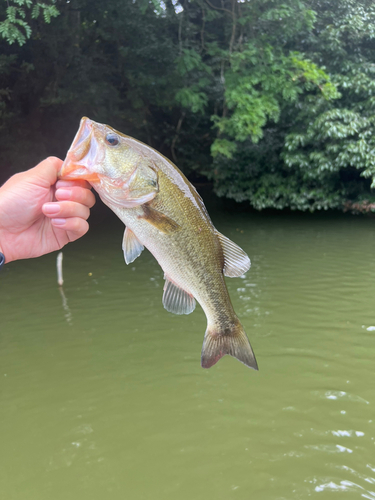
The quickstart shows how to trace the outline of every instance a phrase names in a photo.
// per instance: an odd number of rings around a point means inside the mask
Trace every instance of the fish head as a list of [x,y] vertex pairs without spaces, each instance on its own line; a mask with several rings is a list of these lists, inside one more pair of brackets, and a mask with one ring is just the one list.
[[107,205],[113,202],[121,205],[126,208],[134,207],[152,200],[158,192],[157,171],[150,164],[150,160],[133,144],[138,142],[107,125],[98,123],[84,116],[81,120],[79,129],[67,154],[59,174],[59,179],[70,180],[86,180],[93,186]]

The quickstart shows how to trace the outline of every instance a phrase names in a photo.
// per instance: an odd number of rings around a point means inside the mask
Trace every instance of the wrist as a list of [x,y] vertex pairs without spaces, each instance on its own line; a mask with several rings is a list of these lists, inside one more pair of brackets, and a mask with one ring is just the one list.
[[0,271],[5,263],[5,256],[2,249],[1,244],[0,247]]
[[2,268],[6,261],[7,263],[9,262],[9,258],[5,256],[6,252],[4,244],[6,237],[4,233],[0,227],[0,269]]

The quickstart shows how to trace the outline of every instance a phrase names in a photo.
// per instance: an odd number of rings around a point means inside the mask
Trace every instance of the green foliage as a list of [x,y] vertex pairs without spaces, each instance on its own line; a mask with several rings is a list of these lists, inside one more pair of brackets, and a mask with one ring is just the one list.
[[64,155],[80,117],[86,115],[111,125],[150,144],[177,163],[191,179],[209,179],[219,195],[249,203],[257,209],[269,208],[311,210],[334,208],[365,210],[374,205],[371,180],[375,186],[374,145],[375,127],[375,8],[371,0],[243,0],[105,0],[49,0],[44,3],[33,0],[11,0],[0,5],[0,161],[13,164],[15,169],[30,167],[30,162],[46,154]]
[[214,122],[220,133],[224,133],[238,141],[244,141],[250,137],[254,143],[263,137],[263,129],[269,121],[278,122],[283,106],[294,103],[306,92],[316,92],[321,93],[327,98],[335,98],[337,94],[336,89],[329,80],[329,76],[325,72],[310,61],[302,58],[300,54],[296,53],[284,55],[279,47],[267,46],[263,47],[261,51],[249,46],[241,52],[233,54],[230,59],[231,65],[225,76],[226,84],[225,96],[228,113],[221,117],[217,116],[213,117]]
[[[343,176],[340,171],[332,172],[328,170],[323,170],[318,174],[308,175],[301,162],[290,166],[284,165],[280,166],[279,155],[283,142],[283,136],[275,131],[267,130],[264,139],[255,144],[247,140],[240,144],[230,163],[222,156],[215,159],[215,175],[213,176],[215,188],[218,195],[228,197],[240,202],[249,201],[253,207],[259,210],[267,208],[302,210],[322,210],[343,208],[343,200],[346,200],[346,207],[349,201],[354,199],[358,201],[368,199],[368,188],[359,177],[355,169],[347,170]],[[275,144],[279,144],[279,150],[275,149]]]
[[228,159],[232,159],[235,152],[237,148],[235,143],[232,141],[226,140],[228,139],[217,138],[214,142],[211,147],[211,153],[214,158],[222,156]]
[[203,62],[200,54],[192,49],[183,48],[179,56],[176,60],[177,70],[178,74],[182,77],[186,77],[186,81],[185,86],[177,90],[175,97],[177,103],[188,110],[190,110],[194,113],[204,113],[208,102],[207,88],[210,84],[211,68]]
[[[337,1],[311,2],[311,7],[295,2],[286,6],[281,4],[262,13],[255,24],[267,34],[267,41],[257,33],[251,43],[242,43],[242,50],[232,53],[225,77],[226,112],[213,120],[220,134],[211,147],[214,162],[207,174],[213,180],[217,194],[248,202],[258,209],[269,207],[308,210],[347,207],[373,197],[368,181],[361,180],[361,176],[371,178],[375,188],[374,149],[374,54],[375,10],[371,2]],[[283,23],[282,43],[278,43],[280,34],[275,23],[271,29],[265,22],[278,21]],[[223,140],[225,136],[224,147],[216,148],[215,142]],[[295,51],[298,46],[304,50]]]
[[375,177],[375,115],[367,117],[351,110],[335,108],[319,115],[311,124],[303,134],[295,133],[289,134],[286,139],[285,148],[287,152],[284,155],[286,165],[299,167],[303,170],[306,177],[314,178],[325,171],[338,172],[343,168],[353,167],[359,170],[366,177]]
[[[375,9],[372,3],[341,1],[338,6],[325,1],[324,20],[319,27],[321,40],[312,40],[310,51],[315,52],[316,57],[323,58],[327,68],[332,75],[331,79],[338,89],[340,98],[331,102],[307,103],[302,112],[296,115],[295,125],[286,137],[282,156],[288,168],[300,170],[304,179],[344,175],[344,171],[357,171],[357,175],[372,179],[372,188],[375,188],[375,121],[375,101],[374,97],[375,87],[374,51],[375,17]],[[359,189],[351,193],[344,189],[340,202],[342,206],[356,198],[371,197],[371,192],[363,193]],[[368,185],[362,182],[362,187]]]
[[20,46],[24,44],[28,38],[30,38],[32,31],[27,18],[36,19],[42,14],[45,22],[50,23],[52,17],[56,17],[59,13],[55,5],[55,0],[51,0],[52,3],[38,2],[31,0],[7,0],[6,17],[4,20],[0,21],[0,37],[4,39],[10,44],[17,42]]

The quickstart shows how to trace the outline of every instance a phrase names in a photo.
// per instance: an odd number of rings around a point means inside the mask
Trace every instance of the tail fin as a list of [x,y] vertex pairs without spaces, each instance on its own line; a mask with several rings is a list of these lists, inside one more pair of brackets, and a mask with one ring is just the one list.
[[239,322],[230,333],[220,334],[219,332],[213,331],[208,327],[206,331],[203,343],[201,357],[201,366],[204,368],[209,368],[218,362],[224,355],[228,354],[236,358],[241,362],[251,368],[258,370],[258,366],[252,348],[245,332],[241,324]]

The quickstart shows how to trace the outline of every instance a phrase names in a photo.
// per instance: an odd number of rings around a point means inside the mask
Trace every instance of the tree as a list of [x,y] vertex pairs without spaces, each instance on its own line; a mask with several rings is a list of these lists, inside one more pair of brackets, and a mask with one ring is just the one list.
[[[280,157],[285,140],[295,114],[308,103],[314,105],[338,98],[338,93],[328,74],[305,54],[296,50],[296,40],[302,35],[312,35],[317,14],[302,2],[291,0],[289,2],[273,1],[256,1],[241,3],[229,1],[215,5],[206,1],[202,6],[207,12],[199,41],[196,36],[190,39],[191,48],[183,56],[198,62],[190,65],[191,79],[195,83],[183,92],[190,97],[190,111],[200,112],[211,104],[211,116],[217,133],[212,142],[211,151],[214,161],[202,169],[209,178],[213,179],[217,194],[233,198],[238,201],[248,201],[258,209],[269,207],[307,209],[323,208],[327,206],[326,194],[318,182],[308,187],[308,195],[299,171],[293,176]],[[210,86],[199,86],[194,78],[198,69],[211,79]],[[321,191],[319,203],[310,204],[306,198]],[[191,55],[199,52],[199,60]],[[217,32],[225,34],[218,39]]]
[[0,37],[6,40],[7,43],[12,44],[16,42],[20,45],[22,45],[30,38],[32,31],[29,23],[28,18],[37,19],[41,16],[43,17],[45,22],[50,23],[52,17],[57,17],[59,13],[55,5],[55,0],[50,0],[50,3],[30,0],[7,0],[7,6],[5,10],[5,19],[0,22]]
[[343,206],[366,210],[371,203],[370,182],[362,182],[361,176],[372,179],[371,188],[375,188],[375,113],[375,102],[374,98],[375,84],[375,8],[372,2],[362,1],[342,0],[338,2],[324,1],[319,2],[320,14],[317,20],[313,36],[306,45],[313,58],[325,65],[332,80],[339,92],[339,98],[332,101],[322,101],[318,105],[309,103],[296,117],[294,126],[286,138],[283,155],[286,164],[292,171],[299,170],[304,183],[310,183],[315,179],[320,179],[322,185],[326,185],[331,193],[335,192],[335,196],[330,196],[327,207],[339,208]]
[[[47,23],[42,19],[43,5],[29,0],[14,0],[13,4],[24,13],[13,19],[25,20],[31,31],[28,40],[26,28],[13,22],[28,43],[0,42],[0,128],[0,160],[14,165],[14,169],[26,168],[45,154],[64,155],[81,116],[87,115],[148,143],[173,160],[192,179],[209,178],[219,195],[247,202],[259,209],[270,207],[309,210],[371,205],[370,179],[375,177],[373,159],[374,9],[370,0],[318,0],[244,0],[149,0],[78,0],[49,2],[60,14]],[[7,10],[3,5],[0,18],[8,22]],[[33,8],[39,6],[39,17],[33,17]]]

